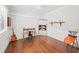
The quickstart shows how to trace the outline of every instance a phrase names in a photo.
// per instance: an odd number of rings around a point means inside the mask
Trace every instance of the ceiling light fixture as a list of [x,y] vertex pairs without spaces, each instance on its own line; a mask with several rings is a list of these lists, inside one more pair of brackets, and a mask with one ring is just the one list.
[[40,10],[44,8],[43,7],[39,5],[37,5],[34,7]]

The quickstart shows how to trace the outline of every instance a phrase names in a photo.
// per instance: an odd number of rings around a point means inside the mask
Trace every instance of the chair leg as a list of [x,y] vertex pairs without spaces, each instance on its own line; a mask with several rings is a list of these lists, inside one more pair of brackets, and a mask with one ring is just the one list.
[[70,53],[70,48],[68,43],[66,46],[66,52],[69,53]]
[[75,52],[74,51],[73,45],[75,44],[71,45],[71,47],[68,43],[66,46],[66,52],[71,53]]
[[76,44],[78,48],[78,42],[76,38]]

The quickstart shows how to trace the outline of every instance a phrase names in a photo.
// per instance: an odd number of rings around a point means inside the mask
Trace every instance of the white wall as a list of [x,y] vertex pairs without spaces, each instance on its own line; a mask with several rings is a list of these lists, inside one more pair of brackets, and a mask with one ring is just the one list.
[[[20,39],[23,38],[22,33],[23,33],[23,28],[32,28],[35,27],[37,31],[38,28],[37,29],[38,25],[37,26],[38,22],[37,21],[38,21],[38,17],[35,17],[35,16],[20,15],[20,14],[15,14],[15,15],[12,14],[11,16],[12,16],[12,25],[14,29],[14,31],[17,37],[17,39]],[[38,31],[37,32],[38,32]]]
[[[4,52],[10,40],[9,38],[10,38],[10,31],[8,27],[7,30],[2,33],[0,33],[0,52]],[[3,14],[4,15],[4,17],[6,17],[7,16],[7,11],[8,11],[4,6],[1,6],[4,7],[5,10],[0,11],[0,13],[5,13]],[[5,19],[7,19],[5,18]],[[3,11],[3,12],[2,12]]]
[[[62,41],[64,40],[64,37],[68,35],[68,30],[73,27],[74,29],[75,27],[79,29],[79,6],[67,6],[63,7],[54,11],[49,12],[42,15],[44,16],[41,16],[49,21],[47,22],[53,21],[57,21],[61,19],[66,22],[63,24],[62,25],[60,28],[59,24],[54,24],[52,27],[49,22],[48,24],[48,36],[50,36],[58,39]],[[78,41],[79,39],[79,34],[78,36]]]
[[4,52],[8,45],[10,40],[10,32],[7,28],[7,31],[6,31],[1,34],[0,35],[0,53],[3,52]]
[[[78,21],[79,17],[78,14],[79,16],[79,6],[65,6],[63,7],[58,9],[54,11],[49,12],[42,15],[41,14],[42,18],[47,19],[47,22],[53,21],[57,21],[61,19],[66,22],[63,24],[62,24],[61,28],[59,24],[54,24],[52,27],[50,23],[47,23],[48,28],[47,29],[47,35],[58,39],[62,41],[64,40],[64,37],[68,35],[68,30],[73,27],[75,27],[79,28],[79,19]],[[15,35],[16,34],[18,39],[22,38],[22,30],[24,27],[27,28],[32,27],[36,27],[37,30],[38,28],[38,22],[39,24],[38,20],[40,17],[39,18],[36,16],[29,15],[29,17],[27,13],[27,15],[25,14],[26,15],[21,15],[21,14],[17,12],[17,15],[15,12],[14,14],[12,13],[14,15],[11,15],[12,17],[13,22],[12,20],[13,23],[13,26],[15,31]],[[79,39],[79,34],[78,37]],[[38,33],[38,30],[37,31]]]

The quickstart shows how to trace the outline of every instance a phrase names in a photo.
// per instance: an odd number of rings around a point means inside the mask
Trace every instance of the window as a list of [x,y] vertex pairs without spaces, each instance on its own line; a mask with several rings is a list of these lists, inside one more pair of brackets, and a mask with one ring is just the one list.
[[7,11],[5,7],[6,6],[0,6],[0,33],[4,32],[7,28]]
[[4,21],[1,15],[0,18],[0,30],[1,32],[4,28]]

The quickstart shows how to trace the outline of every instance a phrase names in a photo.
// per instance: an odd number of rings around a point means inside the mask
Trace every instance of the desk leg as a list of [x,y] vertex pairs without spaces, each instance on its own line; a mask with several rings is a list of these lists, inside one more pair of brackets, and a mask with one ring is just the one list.
[[23,34],[23,40],[24,38],[24,32]]

